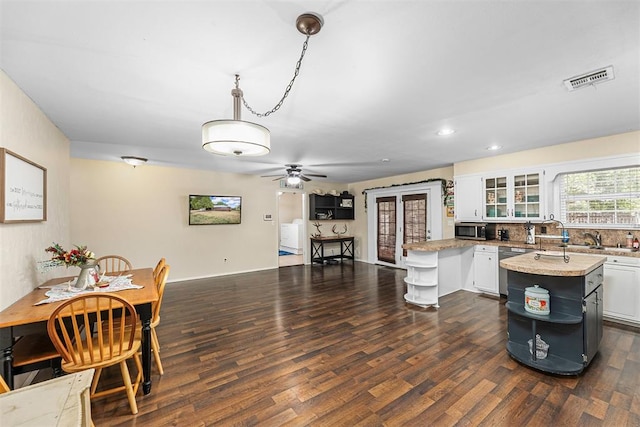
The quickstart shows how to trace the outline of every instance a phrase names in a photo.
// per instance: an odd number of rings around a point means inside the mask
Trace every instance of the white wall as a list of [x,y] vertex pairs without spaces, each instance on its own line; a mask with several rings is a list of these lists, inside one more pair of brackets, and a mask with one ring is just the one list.
[[64,269],[43,274],[36,270],[37,262],[49,259],[44,249],[56,241],[66,248],[70,246],[69,207],[69,141],[41,111],[15,84],[1,69],[0,71],[0,145],[34,162],[47,169],[47,221],[28,223],[0,224],[0,311],[31,291],[42,282],[51,277],[63,275]]

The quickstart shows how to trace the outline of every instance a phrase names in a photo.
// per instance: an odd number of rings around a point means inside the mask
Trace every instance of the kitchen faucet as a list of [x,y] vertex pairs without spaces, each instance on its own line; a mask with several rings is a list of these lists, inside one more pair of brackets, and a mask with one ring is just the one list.
[[602,245],[601,236],[599,232],[597,231],[596,230],[595,235],[591,233],[586,232],[584,233],[584,237],[588,237],[592,239],[595,244],[596,247],[601,247]]

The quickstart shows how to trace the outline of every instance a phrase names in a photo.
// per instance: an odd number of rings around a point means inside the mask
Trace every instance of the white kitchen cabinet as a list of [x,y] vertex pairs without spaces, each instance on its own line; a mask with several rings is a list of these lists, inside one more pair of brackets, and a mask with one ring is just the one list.
[[483,206],[482,203],[482,177],[479,175],[466,175],[454,177],[454,189],[455,221],[465,221],[476,222],[482,219]]
[[604,316],[611,318],[640,324],[640,258],[618,256],[613,257],[608,257],[607,261],[604,265]]
[[475,288],[483,292],[494,294],[498,294],[499,291],[498,286],[498,246],[476,245],[474,249],[473,272],[474,270],[474,284]]
[[432,306],[438,308],[438,251],[414,251],[410,250],[405,261],[407,268],[407,275],[404,279],[407,286],[407,293],[403,296],[407,302],[413,304],[423,307]]
[[533,170],[531,171],[521,171],[484,176],[482,181],[483,189],[482,193],[483,213],[483,219],[489,221],[498,221],[511,220],[518,221],[541,220],[546,219],[543,207],[543,181],[544,171]]

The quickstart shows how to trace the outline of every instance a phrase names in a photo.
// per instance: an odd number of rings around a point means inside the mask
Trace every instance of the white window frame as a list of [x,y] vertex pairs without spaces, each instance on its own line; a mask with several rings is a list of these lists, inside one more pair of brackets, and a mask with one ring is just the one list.
[[[562,174],[576,172],[584,172],[632,167],[640,166],[640,153],[601,158],[597,158],[554,164],[545,168],[547,172],[546,179],[547,187],[553,189],[552,194],[551,206],[548,212],[554,215],[554,219],[560,219],[561,198],[560,194],[561,188],[559,176]],[[595,225],[587,224],[564,224],[566,228],[591,228],[596,227],[602,229],[640,229],[640,224],[599,224]]]

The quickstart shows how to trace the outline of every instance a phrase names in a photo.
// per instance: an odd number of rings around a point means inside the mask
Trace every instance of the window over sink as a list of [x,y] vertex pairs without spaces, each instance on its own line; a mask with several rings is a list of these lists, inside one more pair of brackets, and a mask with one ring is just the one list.
[[571,225],[585,227],[618,226],[626,228],[630,226],[635,227],[640,226],[640,166],[588,171],[580,171],[560,174],[558,178],[560,199],[560,216],[565,225]]

